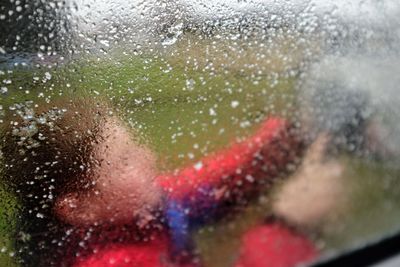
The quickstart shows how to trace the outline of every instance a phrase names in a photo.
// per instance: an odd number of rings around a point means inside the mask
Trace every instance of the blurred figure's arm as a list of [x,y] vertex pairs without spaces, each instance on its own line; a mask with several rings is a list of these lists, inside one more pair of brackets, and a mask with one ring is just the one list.
[[166,175],[158,177],[158,181],[172,199],[190,198],[206,192],[209,197],[211,196],[215,201],[231,199],[237,195],[243,197],[260,190],[260,184],[264,184],[283,173],[288,171],[290,164],[296,163],[299,155],[302,151],[302,144],[299,138],[293,133],[293,129],[285,119],[275,118],[270,118],[263,122],[261,126],[256,133],[245,140],[234,144],[230,147],[226,149],[210,155],[193,165],[188,167],[173,175]]

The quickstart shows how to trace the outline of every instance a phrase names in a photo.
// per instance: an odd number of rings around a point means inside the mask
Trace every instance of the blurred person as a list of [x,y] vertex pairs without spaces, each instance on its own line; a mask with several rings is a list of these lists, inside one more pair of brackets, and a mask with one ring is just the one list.
[[[196,163],[173,173],[159,174],[156,165],[156,157],[148,146],[133,139],[135,133],[129,130],[116,115],[110,115],[110,108],[104,104],[85,99],[80,99],[30,107],[22,104],[7,119],[8,123],[2,133],[2,152],[4,156],[3,181],[18,197],[23,208],[19,236],[16,246],[24,266],[121,266],[196,266],[201,265],[191,237],[192,231],[205,223],[210,223],[236,210],[238,206],[245,205],[255,196],[270,185],[273,179],[289,172],[288,165],[297,163],[303,149],[302,141],[298,137],[297,130],[281,118],[267,118],[254,134],[243,141],[234,143],[226,149],[207,156]],[[269,257],[268,266],[292,266],[297,263],[314,259],[318,254],[316,247],[306,236],[277,221],[262,225],[263,229],[272,234],[268,242],[261,247],[252,242],[245,244],[245,248],[268,252]],[[250,259],[242,249],[241,259]],[[238,259],[238,266],[248,266],[242,260]],[[291,257],[284,254],[287,249],[293,252]],[[278,242],[281,247],[276,249]]]

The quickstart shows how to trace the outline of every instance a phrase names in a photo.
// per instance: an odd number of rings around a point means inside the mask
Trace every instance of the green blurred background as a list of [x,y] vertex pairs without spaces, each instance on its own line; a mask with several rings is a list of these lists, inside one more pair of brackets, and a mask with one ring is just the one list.
[[[317,53],[319,45],[303,47],[289,34],[272,38],[260,46],[260,40],[234,40],[212,36],[203,36],[187,33],[173,47],[135,51],[116,49],[101,56],[81,55],[67,63],[56,65],[43,63],[31,68],[18,67],[3,69],[0,77],[8,91],[1,95],[0,118],[16,104],[31,101],[38,104],[55,100],[87,96],[110,101],[118,114],[137,132],[140,140],[147,143],[158,154],[160,170],[171,170],[194,162],[203,156],[250,134],[265,117],[271,115],[283,116],[293,121],[298,121],[297,83],[307,52],[311,49]],[[324,223],[310,230],[319,247],[325,251],[340,250],[379,237],[399,228],[397,223],[400,218],[400,192],[398,182],[399,172],[396,167],[391,167],[380,161],[373,161],[342,155],[339,159],[346,165],[345,178],[350,195],[346,212],[334,212]],[[239,215],[201,229],[196,234],[196,241],[206,266],[229,266],[235,259],[241,234],[249,227],[260,222],[270,214],[271,194],[264,194]],[[15,230],[19,207],[11,193],[5,188],[0,188],[1,201],[0,226],[0,266],[15,266],[13,240],[21,237]],[[272,194],[279,192],[279,184]]]

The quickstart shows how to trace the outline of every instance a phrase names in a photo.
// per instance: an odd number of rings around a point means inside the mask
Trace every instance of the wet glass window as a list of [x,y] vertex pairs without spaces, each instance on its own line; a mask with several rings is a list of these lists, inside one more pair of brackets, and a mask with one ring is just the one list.
[[[387,252],[380,244],[400,231],[400,164],[400,110],[399,105],[400,63],[400,3],[396,0],[270,0],[171,1],[157,0],[0,0],[0,266],[20,267],[27,266],[85,267],[106,266],[288,267],[295,266],[340,266],[340,259],[355,258],[373,243]],[[372,263],[376,251],[372,249],[363,264]]]

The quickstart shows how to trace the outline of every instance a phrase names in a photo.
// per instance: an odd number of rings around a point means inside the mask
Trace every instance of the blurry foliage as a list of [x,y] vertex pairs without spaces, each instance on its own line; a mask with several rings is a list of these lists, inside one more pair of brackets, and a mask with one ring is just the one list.
[[0,205],[1,209],[0,216],[0,265],[9,267],[16,266],[15,258],[14,241],[17,235],[15,229],[17,221],[18,211],[18,207],[15,198],[4,188],[0,186]]

